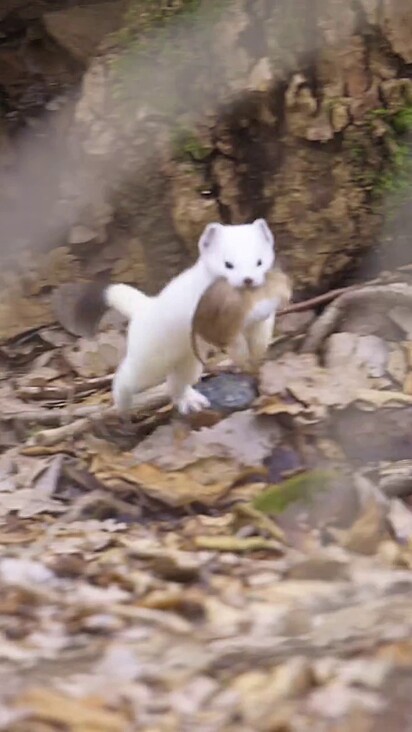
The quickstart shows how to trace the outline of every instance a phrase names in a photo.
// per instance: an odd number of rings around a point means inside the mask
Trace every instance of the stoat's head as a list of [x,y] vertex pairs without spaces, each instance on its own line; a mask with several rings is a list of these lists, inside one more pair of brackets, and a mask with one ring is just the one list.
[[223,277],[234,287],[257,287],[263,285],[267,273],[273,266],[275,259],[275,244],[274,237],[264,219],[257,219],[252,224],[240,225],[224,225],[217,223],[211,223],[205,229],[199,241],[200,256],[211,274],[217,278]]

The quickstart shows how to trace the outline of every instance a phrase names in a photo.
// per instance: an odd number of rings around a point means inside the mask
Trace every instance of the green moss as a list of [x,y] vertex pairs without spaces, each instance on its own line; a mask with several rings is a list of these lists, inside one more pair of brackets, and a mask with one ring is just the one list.
[[209,158],[212,152],[212,147],[208,146],[201,142],[191,130],[183,128],[176,128],[172,134],[172,146],[174,157],[177,159],[184,159],[188,158],[197,162],[203,162]]
[[278,484],[271,486],[256,498],[253,504],[254,508],[266,514],[278,514],[283,512],[289,505],[298,501],[303,501],[309,504],[317,494],[322,491],[328,490],[336,476],[332,471],[320,470],[315,470],[308,472],[300,473]]
[[387,127],[387,133],[384,140],[386,148],[386,163],[382,171],[377,177],[373,192],[380,196],[388,193],[397,194],[398,198],[411,191],[412,185],[412,147],[410,141],[406,140],[405,136],[412,131],[412,104],[407,104],[402,109],[395,111],[384,109],[374,110],[371,114],[372,119],[378,117],[384,121]]
[[352,177],[357,186],[370,191],[372,198],[380,204],[382,197],[392,193],[397,204],[405,195],[409,195],[412,188],[412,146],[406,135],[412,131],[412,105],[408,103],[402,108],[395,111],[387,108],[379,108],[372,111],[361,126],[353,126],[345,133],[344,146],[350,156],[352,164]]

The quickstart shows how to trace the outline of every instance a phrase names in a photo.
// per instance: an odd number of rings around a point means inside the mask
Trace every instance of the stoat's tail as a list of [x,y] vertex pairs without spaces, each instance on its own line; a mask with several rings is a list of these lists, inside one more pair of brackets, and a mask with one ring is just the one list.
[[112,284],[105,289],[104,296],[106,305],[113,308],[130,320],[139,310],[143,305],[149,301],[149,297],[134,287],[124,284]]
[[77,335],[89,337],[95,333],[102,317],[108,307],[114,308],[129,320],[147,303],[150,302],[150,298],[135,288],[125,284],[108,284],[106,277],[98,277],[94,282],[81,288],[74,306],[72,331]]

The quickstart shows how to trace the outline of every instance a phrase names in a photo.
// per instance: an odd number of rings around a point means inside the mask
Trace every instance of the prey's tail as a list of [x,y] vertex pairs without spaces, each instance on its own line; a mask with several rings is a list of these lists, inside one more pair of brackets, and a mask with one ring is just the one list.
[[100,277],[90,284],[83,286],[76,300],[72,320],[75,327],[71,329],[75,334],[90,337],[95,333],[102,318],[107,308],[112,307],[129,320],[152,299],[135,288],[125,284],[109,284],[106,278]]
[[149,302],[150,298],[139,290],[131,286],[124,284],[111,284],[104,291],[104,299],[107,306],[113,308],[129,320],[139,311],[139,309]]

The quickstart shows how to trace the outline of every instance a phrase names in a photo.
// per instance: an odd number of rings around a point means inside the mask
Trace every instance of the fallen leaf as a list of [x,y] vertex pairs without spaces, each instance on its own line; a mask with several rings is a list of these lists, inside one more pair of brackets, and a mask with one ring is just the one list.
[[139,461],[149,462],[162,468],[175,470],[180,469],[202,458],[229,458],[244,466],[252,466],[259,465],[279,440],[281,432],[279,426],[275,423],[257,418],[251,410],[234,413],[213,426],[179,436],[173,424],[160,427],[149,437],[142,441],[133,452],[134,457]]
[[98,454],[92,459],[91,472],[105,485],[112,486],[116,481],[123,480],[135,485],[150,496],[170,506],[184,506],[196,502],[213,505],[226,493],[232,481],[216,483],[207,481],[203,484],[181,472],[165,472],[154,466],[145,463],[131,464],[130,456],[113,453],[109,454]]
[[341,331],[341,332],[332,334],[327,340],[325,356],[325,365],[330,369],[339,369],[343,371],[349,368],[363,369],[365,373],[372,377],[383,377],[388,361],[388,348],[386,344],[382,339],[375,335],[368,335],[364,336]]
[[367,386],[368,382],[367,375],[355,367],[345,369],[343,372],[341,368],[326,369],[319,366],[314,354],[288,354],[275,361],[265,363],[260,372],[260,389],[262,394],[269,396],[282,394],[288,392],[305,405],[320,406],[324,408],[345,406],[353,401],[361,388]]
[[364,388],[357,391],[354,395],[353,402],[357,402],[358,406],[364,403],[362,406],[372,408],[387,406],[409,405],[412,404],[412,396],[400,392],[390,391],[381,391],[374,389],[368,389]]
[[40,476],[33,483],[31,488],[27,490],[27,501],[19,510],[19,515],[23,518],[27,518],[47,511],[54,512],[52,511],[60,512],[65,509],[60,502],[53,500],[53,496],[56,491],[61,473],[63,464],[63,457],[61,454],[54,457],[51,463]]
[[104,701],[96,699],[71,699],[55,691],[38,687],[34,687],[22,694],[18,700],[17,707],[29,711],[31,719],[39,719],[54,724],[66,726],[73,732],[126,732],[128,726],[127,719],[119,713],[105,709]]
[[118,331],[112,330],[98,333],[93,339],[81,338],[72,346],[67,347],[63,349],[64,358],[77,374],[86,378],[104,376],[113,372],[117,367],[125,353],[125,338]]

